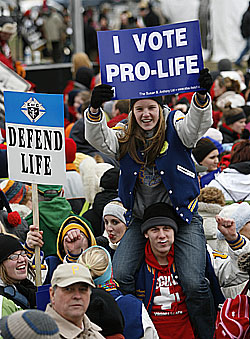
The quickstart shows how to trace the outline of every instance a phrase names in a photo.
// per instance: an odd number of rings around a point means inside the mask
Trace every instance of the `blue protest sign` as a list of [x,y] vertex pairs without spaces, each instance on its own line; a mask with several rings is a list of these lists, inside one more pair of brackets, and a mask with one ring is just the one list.
[[199,76],[199,72],[203,67],[203,63],[199,24],[198,20],[145,28],[114,31],[98,31],[98,43],[102,83],[108,84],[114,87],[115,99],[122,99],[146,97],[161,95],[168,95],[177,93],[195,91],[200,88],[198,80]]
[[13,180],[21,181],[40,184],[64,184],[66,180],[65,149],[64,126],[64,108],[62,95],[29,93],[5,91],[4,95],[6,134],[8,162],[9,178]]

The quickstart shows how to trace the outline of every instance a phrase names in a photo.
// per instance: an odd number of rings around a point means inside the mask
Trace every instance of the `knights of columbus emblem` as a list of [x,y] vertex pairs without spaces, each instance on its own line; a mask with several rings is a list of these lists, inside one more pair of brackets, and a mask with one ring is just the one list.
[[45,109],[36,99],[31,97],[30,99],[25,102],[21,108],[21,110],[31,122],[36,122],[46,113]]

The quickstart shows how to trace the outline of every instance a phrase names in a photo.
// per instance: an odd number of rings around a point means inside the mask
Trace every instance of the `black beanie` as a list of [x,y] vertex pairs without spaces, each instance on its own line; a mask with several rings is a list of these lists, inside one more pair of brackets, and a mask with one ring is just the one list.
[[214,150],[218,149],[217,148],[213,142],[208,138],[201,138],[197,143],[195,148],[192,151],[193,154],[198,164],[200,164],[207,155]]
[[144,98],[142,97],[140,98],[130,99],[130,110],[132,110],[133,106],[137,101],[146,99],[150,99],[155,101],[160,105],[163,107],[163,100],[162,96],[157,96],[159,97],[148,97]]
[[24,250],[23,246],[21,244],[18,239],[12,236],[5,234],[0,233],[0,263],[1,263],[8,258],[8,256],[12,254],[16,251],[20,250]]
[[89,306],[86,313],[90,320],[102,328],[101,334],[105,337],[110,336],[117,334],[122,334],[124,329],[124,319],[120,309],[118,305],[112,295],[108,292],[100,288],[94,288],[91,295],[90,302]]
[[173,208],[173,207],[166,203],[160,202],[151,205],[145,209],[143,217],[143,221],[141,227],[141,231],[143,234],[149,229],[155,226],[168,226],[172,227],[176,234],[178,230],[178,223],[180,220],[179,216],[176,213]]
[[87,87],[87,89],[90,89],[92,79],[94,75],[94,73],[92,69],[82,66],[84,67],[81,67],[77,70],[75,80],[83,85]]

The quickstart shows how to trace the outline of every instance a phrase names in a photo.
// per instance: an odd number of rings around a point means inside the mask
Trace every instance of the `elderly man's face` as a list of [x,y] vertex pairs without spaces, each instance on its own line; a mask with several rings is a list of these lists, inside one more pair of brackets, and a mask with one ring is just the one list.
[[81,328],[82,326],[82,320],[85,313],[89,305],[91,292],[91,289],[88,284],[84,283],[76,283],[65,287],[56,287],[56,289],[50,288],[50,293],[51,303],[54,310],[67,320],[73,323],[77,326]]

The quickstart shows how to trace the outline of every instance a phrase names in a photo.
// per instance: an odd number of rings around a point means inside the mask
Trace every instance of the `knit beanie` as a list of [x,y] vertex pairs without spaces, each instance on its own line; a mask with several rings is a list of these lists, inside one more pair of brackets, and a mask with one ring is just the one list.
[[141,227],[141,232],[144,234],[146,231],[155,226],[171,226],[176,234],[178,230],[178,223],[180,220],[179,216],[174,211],[173,207],[168,204],[161,202],[159,202],[151,205],[145,209],[143,217],[143,221]]
[[208,154],[214,150],[218,149],[217,148],[213,142],[208,138],[201,138],[197,143],[195,147],[194,149],[193,147],[192,153],[198,163],[201,163]]
[[23,311],[18,311],[2,318],[0,321],[1,336],[5,339],[24,339],[22,338],[29,339],[60,339],[59,331],[58,327],[54,319],[53,319],[46,313],[39,310],[21,310]]
[[13,236],[6,234],[1,233],[0,236],[0,263],[1,263],[8,258],[8,256],[19,250],[24,250],[23,246],[21,244],[17,238]]
[[92,295],[91,293],[90,303],[86,313],[90,320],[94,323],[102,328],[101,334],[106,338],[107,336],[114,335],[119,333],[123,333],[124,327],[124,319],[119,307],[114,298],[110,293],[105,290],[101,288],[92,289]]
[[82,66],[84,67],[81,67],[77,70],[75,80],[83,85],[89,89],[90,89],[91,82],[94,75],[94,73],[92,69]]
[[65,254],[64,248],[63,245],[63,241],[64,237],[69,230],[74,229],[78,229],[85,235],[88,240],[88,245],[89,247],[95,245],[96,245],[96,241],[94,235],[91,230],[91,226],[87,224],[87,221],[80,218],[81,217],[75,216],[69,216],[68,218],[64,220],[59,230],[57,238],[57,254],[61,261],[63,261]]
[[73,163],[74,159],[75,161],[76,153],[76,149],[77,149],[75,141],[71,138],[65,138],[65,147],[66,163]]
[[[234,219],[236,224],[236,231],[239,232],[244,227],[246,223],[250,222],[250,206],[247,202],[243,202],[241,203],[234,203],[230,205],[226,205],[219,214],[221,217]],[[218,229],[217,234],[217,238],[220,240],[224,239],[224,236]]]
[[125,224],[126,224],[126,222],[125,215],[127,211],[123,205],[119,198],[111,201],[106,205],[105,206],[103,210],[103,218],[107,215],[111,215],[117,218]]
[[160,105],[163,107],[163,100],[162,96],[157,96],[159,97],[149,97],[145,98],[141,97],[141,98],[130,99],[130,109],[131,111],[133,107],[136,102],[140,100],[146,99],[150,99],[155,101]]
[[222,131],[221,133],[218,129],[211,127],[210,127],[203,136],[205,137],[209,137],[215,140],[221,144],[222,144],[223,138],[223,136]]
[[241,120],[242,119],[246,118],[245,111],[244,113],[243,108],[239,113],[235,114],[227,115],[229,116],[225,117],[225,123],[228,125],[230,125],[237,121]]
[[16,203],[17,204],[21,204],[24,199],[28,190],[29,190],[29,186],[21,182],[10,180],[3,180],[5,181],[1,182],[0,188],[2,189],[5,194],[8,201],[12,204]]

